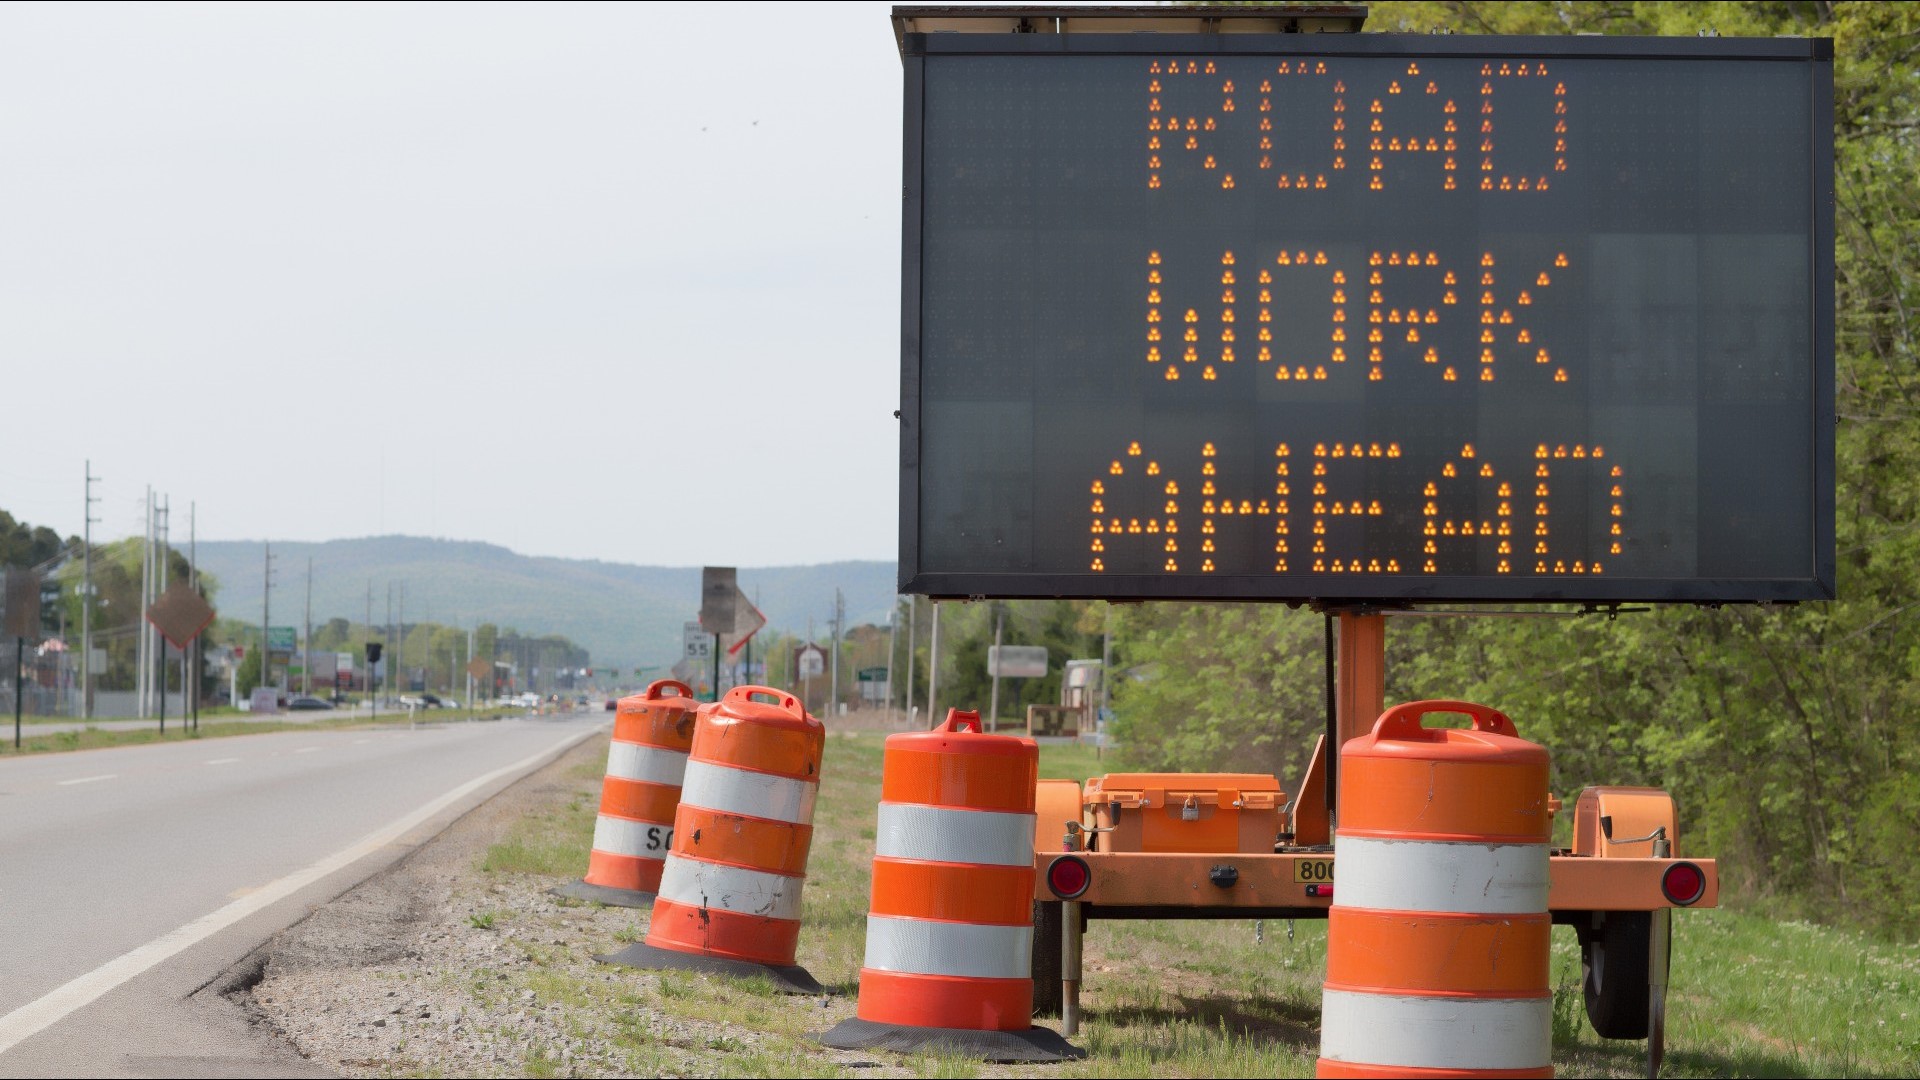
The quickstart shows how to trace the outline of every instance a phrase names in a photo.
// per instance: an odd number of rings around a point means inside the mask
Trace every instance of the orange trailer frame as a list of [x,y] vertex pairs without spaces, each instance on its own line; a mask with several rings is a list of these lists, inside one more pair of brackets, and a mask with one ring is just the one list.
[[[1077,780],[1040,780],[1036,801],[1035,861],[1036,1003],[1058,1001],[1064,1035],[1078,1033],[1083,938],[1087,923],[1095,919],[1325,919],[1335,892],[1332,836],[1338,821],[1338,761],[1322,735],[1284,816],[1287,824],[1272,852],[1191,853],[1102,850]],[[1677,856],[1677,817],[1672,797],[1656,788],[1590,787],[1575,802],[1572,845],[1550,855],[1550,904],[1554,923],[1573,926],[1581,939],[1589,1019],[1604,1038],[1647,1038],[1650,1069],[1656,1072],[1663,1054],[1665,1001],[1673,908],[1718,906],[1719,880],[1716,860]],[[1332,732],[1340,745],[1363,734],[1385,708],[1385,611],[1364,609],[1340,612]],[[1140,794],[1132,810],[1165,809],[1163,790],[1178,787],[1182,774],[1161,774],[1162,788]],[[1113,813],[1125,813],[1128,804],[1113,803]]]

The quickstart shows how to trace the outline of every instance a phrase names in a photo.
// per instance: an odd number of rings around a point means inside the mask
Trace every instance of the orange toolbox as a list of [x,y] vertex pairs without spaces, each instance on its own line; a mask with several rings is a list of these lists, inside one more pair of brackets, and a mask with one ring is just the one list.
[[1274,853],[1286,797],[1275,775],[1208,773],[1117,773],[1089,779],[1082,791],[1083,809],[1097,836],[1097,850],[1107,852],[1180,853]]

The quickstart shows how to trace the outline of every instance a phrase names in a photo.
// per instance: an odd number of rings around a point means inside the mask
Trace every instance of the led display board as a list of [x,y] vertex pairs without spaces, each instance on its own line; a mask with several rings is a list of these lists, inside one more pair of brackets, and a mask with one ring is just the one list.
[[1552,38],[1375,35],[963,34],[906,35],[901,591],[936,595],[1308,600],[1793,601],[1833,596],[1832,67],[1827,40]]

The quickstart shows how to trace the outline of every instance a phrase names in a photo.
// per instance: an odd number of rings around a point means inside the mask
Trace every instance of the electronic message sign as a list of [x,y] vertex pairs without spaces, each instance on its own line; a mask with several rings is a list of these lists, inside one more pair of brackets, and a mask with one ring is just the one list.
[[1356,600],[1793,601],[1833,596],[1832,66],[1830,41],[1342,35],[1008,34],[907,34],[901,590],[939,595]]

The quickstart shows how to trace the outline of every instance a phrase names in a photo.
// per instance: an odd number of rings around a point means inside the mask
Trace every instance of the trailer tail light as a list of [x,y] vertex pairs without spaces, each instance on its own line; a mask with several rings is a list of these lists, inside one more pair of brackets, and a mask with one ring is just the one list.
[[1681,906],[1688,906],[1700,900],[1706,891],[1706,878],[1703,872],[1697,865],[1687,862],[1679,862],[1669,867],[1662,876],[1662,891],[1671,903]]
[[1091,869],[1085,861],[1075,856],[1064,856],[1055,859],[1047,870],[1047,884],[1054,894],[1064,900],[1073,900],[1085,893],[1091,884]]

